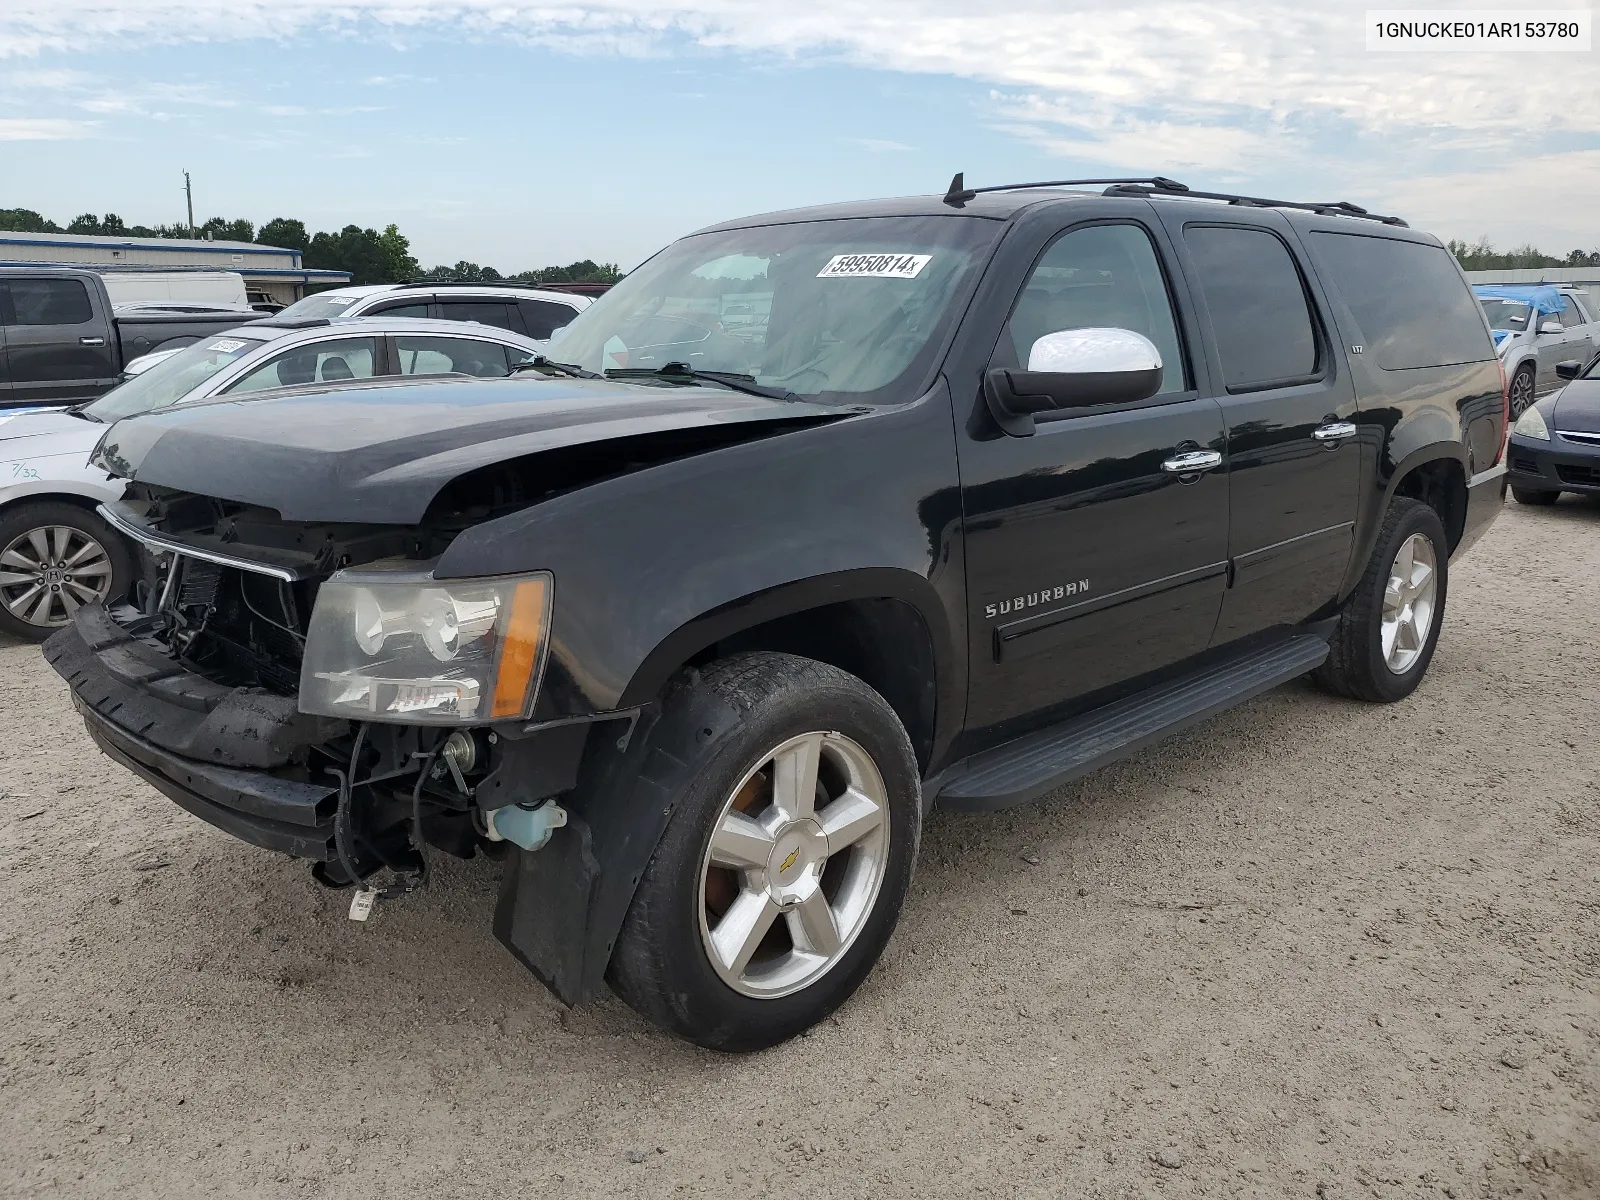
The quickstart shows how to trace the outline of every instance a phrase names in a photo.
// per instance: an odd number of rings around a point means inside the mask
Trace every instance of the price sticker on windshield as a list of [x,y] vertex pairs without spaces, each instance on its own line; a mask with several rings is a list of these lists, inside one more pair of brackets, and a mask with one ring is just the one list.
[[835,255],[817,274],[816,278],[841,278],[848,277],[914,279],[931,260],[932,254],[858,254]]
[[246,343],[242,340],[220,339],[207,346],[207,351],[230,353],[243,347]]

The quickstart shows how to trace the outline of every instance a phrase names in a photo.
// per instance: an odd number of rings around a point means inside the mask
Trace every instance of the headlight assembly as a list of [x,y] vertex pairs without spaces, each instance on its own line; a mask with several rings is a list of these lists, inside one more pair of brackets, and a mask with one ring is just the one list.
[[530,715],[546,651],[553,584],[548,572],[512,578],[437,581],[427,575],[376,570],[338,572],[319,589],[306,640],[298,701],[301,712],[361,720],[466,726]]
[[1551,437],[1548,427],[1542,415],[1536,407],[1530,406],[1522,413],[1513,426],[1513,433],[1523,437],[1540,440],[1550,441]]

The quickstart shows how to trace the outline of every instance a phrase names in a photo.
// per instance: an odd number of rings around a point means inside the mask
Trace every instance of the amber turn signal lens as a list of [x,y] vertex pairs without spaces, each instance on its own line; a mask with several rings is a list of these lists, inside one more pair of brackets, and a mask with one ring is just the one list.
[[548,623],[550,594],[549,581],[543,578],[523,580],[517,584],[500,654],[491,711],[492,719],[515,718],[527,715],[542,658]]

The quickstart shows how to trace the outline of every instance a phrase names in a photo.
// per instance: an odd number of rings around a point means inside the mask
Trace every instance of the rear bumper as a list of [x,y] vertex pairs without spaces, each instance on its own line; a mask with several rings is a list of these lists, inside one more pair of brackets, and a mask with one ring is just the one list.
[[1507,472],[1504,466],[1497,466],[1474,476],[1468,481],[1466,509],[1461,536],[1452,553],[1452,559],[1468,551],[1489,527],[1502,510],[1507,489]]
[[1509,480],[1512,485],[1527,491],[1568,491],[1577,493],[1600,494],[1600,447],[1587,447],[1561,441],[1546,441],[1514,437],[1508,447]]
[[71,687],[73,702],[100,749],[191,813],[251,844],[317,861],[331,861],[336,787],[311,781],[303,765],[308,748],[343,733],[346,723],[303,717],[286,698],[217,685],[191,673],[129,635],[98,604],[80,609],[74,623],[45,642],[44,656]]

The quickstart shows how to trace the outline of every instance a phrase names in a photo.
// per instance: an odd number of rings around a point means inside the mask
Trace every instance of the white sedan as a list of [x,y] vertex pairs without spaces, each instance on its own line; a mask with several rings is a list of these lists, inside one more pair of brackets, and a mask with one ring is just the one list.
[[378,377],[451,373],[485,377],[504,376],[542,352],[545,343],[504,329],[477,324],[417,318],[377,317],[256,322],[197,342],[157,361],[89,404],[70,409],[0,412],[0,631],[37,641],[67,623],[80,605],[123,595],[134,581],[134,560],[128,545],[95,514],[96,505],[120,497],[124,484],[89,464],[88,457],[109,423],[171,405],[226,395],[241,398],[305,391]]

